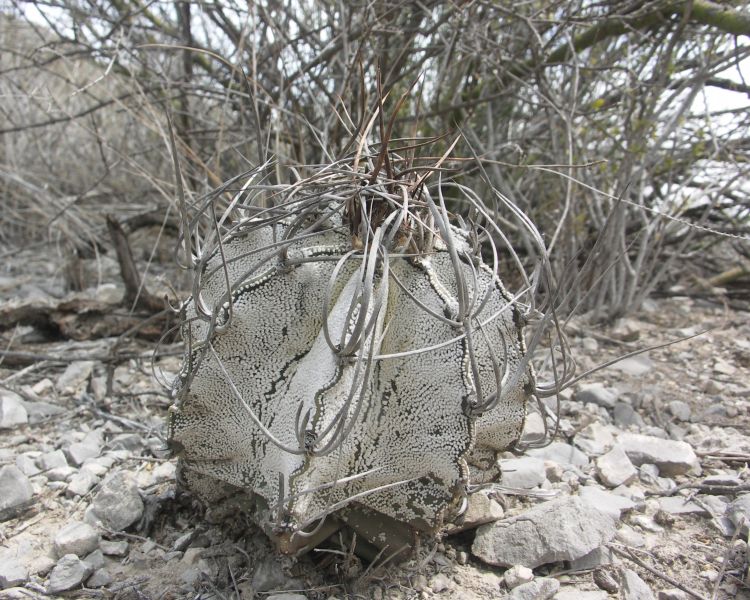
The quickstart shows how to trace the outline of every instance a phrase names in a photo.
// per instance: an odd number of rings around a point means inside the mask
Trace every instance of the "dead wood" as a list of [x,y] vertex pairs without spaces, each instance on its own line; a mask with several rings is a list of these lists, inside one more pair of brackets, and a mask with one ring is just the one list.
[[152,313],[165,309],[164,301],[151,294],[145,286],[135,264],[126,233],[122,226],[112,215],[107,215],[107,225],[116,253],[125,289],[124,303],[128,306],[145,310]]
[[135,337],[151,340],[159,339],[163,331],[167,318],[166,311],[162,310],[162,317],[144,322],[148,314],[119,311],[110,304],[79,296],[75,296],[58,302],[39,300],[33,300],[25,302],[13,302],[0,305],[0,332],[21,325],[31,326],[54,337],[59,337],[80,341],[118,336],[132,330]]

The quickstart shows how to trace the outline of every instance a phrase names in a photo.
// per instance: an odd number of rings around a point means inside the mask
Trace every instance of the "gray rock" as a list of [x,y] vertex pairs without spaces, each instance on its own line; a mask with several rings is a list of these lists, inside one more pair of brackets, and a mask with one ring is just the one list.
[[14,465],[6,465],[0,469],[0,489],[2,492],[0,495],[0,521],[5,521],[18,515],[32,503],[33,493],[33,488],[28,478]]
[[302,594],[292,593],[283,593],[279,594],[275,594],[267,596],[267,600],[307,600],[307,596]]
[[522,565],[532,568],[549,563],[579,558],[612,539],[616,531],[615,527],[616,519],[579,497],[563,497],[543,503],[522,514],[491,524],[482,526],[478,529],[472,549],[473,554],[485,562],[498,566]]
[[87,459],[81,467],[80,471],[86,471],[97,477],[101,477],[105,475],[109,471],[109,467],[104,465],[101,461],[104,457],[100,457],[97,459]]
[[11,429],[28,423],[28,414],[23,404],[22,398],[16,393],[6,390],[0,390],[0,429]]
[[29,578],[29,573],[27,568],[20,562],[14,559],[5,559],[0,562],[0,589],[5,589],[18,586],[22,586]]
[[629,569],[624,569],[622,573],[621,586],[621,594],[622,600],[655,600],[654,594],[648,585],[633,571]]
[[54,416],[65,412],[64,408],[60,406],[46,402],[40,401],[29,402],[25,401],[24,406],[28,415],[29,424],[37,424],[52,416]]
[[67,455],[73,465],[78,466],[82,465],[86,460],[98,457],[102,450],[103,442],[101,435],[97,432],[91,432],[80,442],[72,443],[67,450]]
[[510,590],[515,588],[523,584],[530,582],[535,578],[532,570],[522,565],[515,565],[504,573],[503,577],[506,587]]
[[508,600],[549,600],[557,593],[560,587],[558,579],[541,577],[527,583],[522,584],[512,590],[507,596]]
[[44,472],[44,476],[50,481],[55,482],[66,482],[71,479],[73,475],[77,472],[73,467],[67,466],[62,467],[57,467]]
[[677,588],[669,588],[671,589],[660,590],[657,594],[657,600],[688,600],[688,595],[684,591]]
[[590,455],[598,456],[607,452],[614,444],[614,437],[608,427],[596,422],[588,425],[577,434],[574,439],[574,444],[584,452]]
[[599,349],[599,345],[598,341],[594,338],[590,337],[584,337],[581,341],[582,348],[588,352],[594,352]]
[[613,488],[630,483],[637,477],[638,473],[625,452],[624,452],[620,446],[615,446],[607,453],[599,457],[596,461],[597,472],[602,483],[608,487]]
[[639,527],[645,531],[653,533],[659,533],[663,531],[663,528],[654,521],[654,519],[646,515],[641,515],[639,514],[630,516],[629,520],[632,525]]
[[191,542],[196,536],[196,531],[188,531],[180,536],[173,542],[172,547],[175,551],[185,551],[188,547]]
[[614,388],[608,388],[599,383],[595,383],[582,386],[575,394],[574,399],[585,404],[590,402],[602,407],[609,409],[613,409],[619,396],[619,391]]
[[86,555],[98,548],[99,542],[99,534],[94,528],[87,524],[82,522],[74,521],[62,528],[57,534],[54,539],[53,545],[55,552],[58,557],[71,554],[81,557]]
[[100,285],[96,288],[95,297],[100,302],[110,304],[119,304],[122,300],[124,293],[122,286],[119,286],[113,283],[105,283]]
[[589,461],[588,457],[574,446],[561,442],[553,442],[544,448],[540,448],[528,450],[526,454],[530,456],[543,460],[550,460],[564,465],[569,464],[576,466],[587,466]]
[[127,555],[129,547],[128,541],[116,541],[100,540],[99,547],[104,555],[120,557]]
[[645,422],[641,416],[637,413],[631,405],[625,402],[617,402],[614,408],[613,415],[613,421],[616,426],[625,429],[634,426],[640,428],[645,426]]
[[685,515],[689,514],[702,515],[708,514],[705,508],[681,496],[668,496],[658,498],[659,508],[669,514],[674,515]]
[[667,407],[670,413],[679,421],[690,421],[692,414],[690,406],[686,402],[678,400],[675,400],[668,403]]
[[40,470],[37,466],[35,461],[29,456],[25,454],[21,454],[16,457],[15,462],[16,466],[28,477],[32,477],[40,473]]
[[731,474],[724,474],[708,476],[703,479],[702,483],[703,485],[726,486],[737,486],[744,483],[742,479],[735,473]]
[[621,543],[631,547],[640,548],[646,545],[646,540],[644,536],[628,525],[625,525],[617,531],[616,538]]
[[86,556],[83,560],[89,567],[91,571],[95,571],[104,567],[105,565],[105,561],[104,556],[101,550],[97,548],[97,549],[92,552]]
[[288,586],[290,580],[284,573],[281,565],[274,556],[266,556],[257,566],[253,575],[251,582],[252,587],[255,592],[264,592],[275,589],[283,589]]
[[47,587],[47,594],[55,594],[75,588],[82,585],[91,572],[86,564],[73,554],[68,554],[61,558],[53,569],[49,576]]
[[109,447],[115,450],[119,450],[134,451],[142,448],[145,443],[141,435],[133,433],[124,433],[114,436],[109,443]]
[[62,394],[71,395],[76,393],[88,379],[92,373],[95,363],[92,361],[76,361],[69,364],[67,368],[59,378],[56,385],[57,390]]
[[654,365],[653,361],[644,355],[639,355],[624,359],[611,366],[613,368],[627,375],[634,377],[642,376],[652,370]]
[[486,493],[480,491],[469,496],[468,501],[468,507],[463,516],[463,520],[461,524],[450,531],[455,532],[476,528],[481,525],[499,520],[504,516],[504,511],[501,505],[493,499]]
[[523,434],[521,440],[523,444],[541,439],[545,432],[545,428],[543,418],[540,413],[534,411],[527,414],[524,424]]
[[618,437],[618,443],[635,465],[649,463],[657,465],[661,474],[667,476],[683,475],[689,472],[700,473],[700,464],[698,458],[690,445],[685,442],[661,439],[656,437],[630,433],[624,433]]
[[627,486],[621,485],[611,490],[614,494],[622,496],[627,498],[638,504],[644,503],[646,499],[645,490],[638,486]]
[[502,471],[502,475],[501,484],[512,488],[529,489],[533,488],[544,482],[546,478],[544,461],[538,458],[528,457],[501,460],[500,464]]
[[37,460],[37,466],[44,471],[65,467],[69,467],[66,457],[62,450],[58,450],[42,454]]
[[603,565],[608,565],[613,563],[615,558],[613,553],[607,546],[600,546],[584,556],[569,562],[571,571],[584,571],[591,570]]
[[601,511],[611,514],[614,518],[619,520],[622,513],[631,510],[635,507],[635,503],[630,499],[604,490],[594,486],[584,486],[579,489],[579,496]]
[[742,529],[741,534],[745,536],[750,528],[750,494],[743,494],[730,503],[727,509],[727,516],[735,527],[738,527],[741,521],[744,523]]
[[121,471],[113,474],[105,479],[88,510],[85,517],[88,522],[95,522],[99,521],[107,528],[116,531],[123,530],[139,520],[143,514],[144,506],[137,486],[133,478],[130,474]]
[[701,503],[704,507],[713,517],[718,518],[726,514],[729,503],[726,497],[722,497],[711,495],[706,495],[701,498]]
[[559,591],[554,597],[554,600],[609,600],[610,596],[606,591],[600,590],[589,590],[587,591],[581,590],[575,589],[567,589]]
[[446,575],[442,573],[438,573],[429,580],[429,586],[433,593],[440,593],[447,590],[451,589],[453,585],[450,579]]
[[99,568],[89,577],[86,583],[87,587],[92,588],[97,588],[106,586],[113,582],[113,578],[107,570],[103,568]]
[[66,495],[71,497],[78,496],[83,496],[86,494],[99,482],[99,478],[94,475],[88,470],[82,469],[73,475],[66,490]]

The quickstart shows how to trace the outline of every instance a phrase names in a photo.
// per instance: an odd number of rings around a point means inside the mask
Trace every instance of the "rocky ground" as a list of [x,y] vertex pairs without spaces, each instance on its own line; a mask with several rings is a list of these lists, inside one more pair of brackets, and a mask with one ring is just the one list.
[[[0,598],[70,597],[87,598],[266,598],[277,600],[340,598],[418,598],[607,599],[750,598],[747,543],[750,518],[750,319],[713,303],[677,296],[667,300],[649,301],[639,314],[608,329],[587,327],[583,320],[571,324],[571,345],[581,371],[637,349],[708,331],[696,338],[624,360],[585,379],[562,395],[559,438],[547,447],[499,457],[503,472],[499,485],[474,494],[464,525],[421,549],[406,564],[363,564],[347,545],[333,546],[295,560],[274,555],[263,534],[244,518],[204,509],[176,485],[174,464],[164,452],[165,419],[170,401],[149,368],[154,344],[110,338],[78,342],[52,340],[30,327],[18,327],[3,334],[0,386]],[[10,260],[0,278],[0,301],[7,307],[36,297],[46,301],[62,296],[59,261],[30,254]],[[99,270],[98,285],[85,294],[114,303],[122,295],[112,263]],[[179,345],[164,345],[155,365],[168,377],[179,369]],[[540,415],[531,411],[524,436],[528,441],[543,430]]]

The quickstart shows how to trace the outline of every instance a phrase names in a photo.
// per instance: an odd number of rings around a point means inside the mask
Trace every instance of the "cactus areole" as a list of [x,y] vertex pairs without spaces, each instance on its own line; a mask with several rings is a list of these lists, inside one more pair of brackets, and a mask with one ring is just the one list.
[[498,251],[482,226],[470,227],[447,211],[443,184],[435,191],[420,182],[325,174],[319,176],[286,186],[257,186],[257,194],[275,191],[274,207],[249,201],[251,187],[246,185],[220,220],[214,216],[215,233],[192,255],[195,278],[193,296],[181,306],[182,334],[186,347],[183,369],[174,384],[169,433],[170,445],[179,458],[181,480],[209,504],[227,496],[243,497],[253,517],[283,553],[308,550],[345,525],[374,547],[396,552],[462,515],[472,486],[469,465],[509,447],[519,438],[535,379],[525,353],[523,310],[500,282]]

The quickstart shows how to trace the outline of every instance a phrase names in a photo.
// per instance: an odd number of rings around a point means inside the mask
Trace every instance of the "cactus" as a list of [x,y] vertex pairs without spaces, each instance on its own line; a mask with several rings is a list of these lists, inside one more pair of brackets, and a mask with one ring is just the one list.
[[[320,168],[310,177],[285,186],[263,184],[268,164],[253,171],[217,219],[216,205],[227,195],[228,186],[206,199],[203,212],[185,224],[185,258],[194,272],[193,294],[180,308],[186,351],[182,371],[174,384],[169,436],[185,484],[208,503],[229,496],[239,497],[282,552],[297,553],[313,547],[341,526],[348,526],[373,547],[396,552],[460,516],[473,485],[471,467],[513,445],[520,437],[528,400],[537,389],[524,339],[524,326],[532,308],[507,291],[499,277],[500,252],[493,239],[502,236],[485,206],[472,191],[433,172],[434,187],[427,186],[426,178],[379,174],[377,164],[357,157]],[[472,207],[474,224],[469,225],[447,209],[446,190]],[[199,251],[196,230],[204,229]]]

